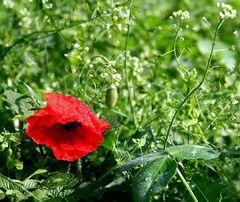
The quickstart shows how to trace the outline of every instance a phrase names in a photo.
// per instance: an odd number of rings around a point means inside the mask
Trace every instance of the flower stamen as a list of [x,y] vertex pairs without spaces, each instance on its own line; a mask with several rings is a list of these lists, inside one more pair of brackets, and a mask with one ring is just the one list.
[[69,132],[71,132],[71,131],[76,129],[78,127],[82,127],[82,124],[80,122],[74,121],[73,122],[69,122],[65,124],[62,124],[63,128]]

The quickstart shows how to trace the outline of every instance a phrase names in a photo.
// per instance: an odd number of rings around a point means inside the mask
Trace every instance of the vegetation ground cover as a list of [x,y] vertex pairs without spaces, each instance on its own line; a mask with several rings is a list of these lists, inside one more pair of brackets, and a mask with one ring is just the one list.
[[[240,197],[239,103],[240,99],[240,21],[239,17],[240,5],[238,0],[221,1],[135,0],[118,1],[112,0],[101,1],[93,0],[64,0],[60,1],[50,0],[2,0],[0,4],[0,178],[0,200],[11,201],[212,201],[238,201]],[[26,134],[27,124],[26,119],[47,104],[43,94],[47,92],[54,92],[73,96],[87,105],[100,118],[111,124],[110,129],[104,135],[104,140],[97,150],[75,161],[66,161],[58,160],[46,145],[37,144]],[[72,127],[82,126],[73,122]]]

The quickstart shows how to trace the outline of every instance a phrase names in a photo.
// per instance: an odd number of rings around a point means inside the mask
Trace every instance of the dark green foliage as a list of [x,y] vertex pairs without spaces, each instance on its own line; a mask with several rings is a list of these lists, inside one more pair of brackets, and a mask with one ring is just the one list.
[[[109,0],[105,1],[89,0],[78,1],[58,0],[2,0],[0,4],[0,201],[67,201],[71,202],[80,201],[94,202],[101,201],[193,201],[194,195],[200,202],[240,201],[240,160],[239,131],[240,118],[239,114],[240,88],[240,22],[239,17],[240,5],[238,0],[223,1],[232,5],[238,13],[235,19],[227,18],[218,30],[220,9],[214,1],[204,0],[200,1],[158,0],[119,1]],[[56,92],[75,96],[90,107],[98,116],[110,123],[111,127],[104,136],[104,142],[97,150],[75,162],[58,161],[47,146],[35,144],[25,133],[27,127],[26,118],[47,104],[42,98],[46,91]],[[180,10],[190,12],[190,18],[177,21],[172,12]]]

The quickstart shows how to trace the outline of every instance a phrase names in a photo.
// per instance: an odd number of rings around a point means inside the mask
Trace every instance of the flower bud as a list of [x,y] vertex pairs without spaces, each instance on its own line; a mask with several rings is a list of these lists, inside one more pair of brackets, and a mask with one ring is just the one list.
[[106,104],[110,109],[114,107],[116,105],[118,97],[118,92],[116,87],[112,87],[108,88],[106,92],[106,96],[105,98]]

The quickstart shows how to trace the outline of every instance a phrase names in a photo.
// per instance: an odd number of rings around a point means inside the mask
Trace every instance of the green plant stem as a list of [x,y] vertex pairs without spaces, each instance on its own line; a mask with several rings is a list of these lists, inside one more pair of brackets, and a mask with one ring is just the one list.
[[177,168],[177,172],[183,183],[186,188],[190,194],[192,198],[194,201],[194,202],[198,202],[198,200],[194,194],[192,190],[185,179],[180,170]]
[[178,24],[177,30],[174,37],[174,42],[173,47],[174,57],[178,67],[183,73],[188,75],[188,73],[186,69],[179,63],[179,59],[178,59],[176,47],[177,43],[178,35],[180,28],[180,24]]
[[169,125],[167,133],[164,144],[164,150],[166,149],[167,143],[169,137],[170,131],[171,129],[176,116],[180,110],[181,108],[186,102],[190,97],[193,94],[201,87],[207,75],[209,69],[211,65],[212,60],[213,52],[215,45],[217,36],[219,29],[224,21],[223,20],[219,22],[215,31],[212,44],[210,53],[208,59],[204,74],[201,81],[200,82],[196,87],[192,89],[180,104],[174,114]]
[[101,55],[96,55],[92,57],[91,60],[92,61],[93,61],[99,58],[106,62],[108,65],[109,63],[109,62],[107,58],[105,56]]
[[126,81],[128,91],[128,95],[131,111],[132,116],[135,127],[137,126],[136,118],[135,113],[133,102],[132,88],[130,87],[129,76],[128,78],[127,61],[127,57],[128,43],[130,31],[130,26],[131,14],[132,0],[128,1],[130,2],[129,11],[128,21],[126,37],[125,43],[124,54],[125,52],[124,59],[124,70]]
[[219,117],[226,109],[232,102],[232,100],[230,100],[224,107],[217,115],[212,121],[206,128],[204,131],[204,134],[207,132],[210,127]]
[[100,89],[94,96],[88,104],[89,107],[93,102],[94,102],[98,95],[100,95],[101,92],[103,88],[102,86]]

